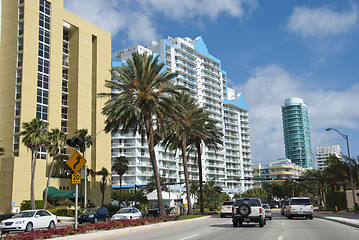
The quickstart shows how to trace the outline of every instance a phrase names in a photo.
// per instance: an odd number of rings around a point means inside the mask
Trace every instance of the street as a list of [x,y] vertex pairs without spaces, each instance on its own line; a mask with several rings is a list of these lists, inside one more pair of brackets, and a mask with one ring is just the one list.
[[187,221],[170,222],[166,223],[143,226],[136,228],[131,228],[101,232],[89,234],[73,236],[65,239],[89,239],[98,240],[102,239],[141,240],[197,240],[216,239],[220,240],[225,239],[244,239],[267,240],[312,240],[324,239],[322,240],[338,239],[343,240],[348,239],[352,240],[358,238],[359,234],[359,229],[322,219],[314,218],[314,220],[307,220],[303,218],[294,218],[292,221],[280,215],[279,210],[272,210],[272,221],[267,220],[267,224],[262,228],[258,227],[258,224],[244,224],[243,226],[235,228],[232,225],[231,218],[221,218],[214,216],[207,218],[194,219]]

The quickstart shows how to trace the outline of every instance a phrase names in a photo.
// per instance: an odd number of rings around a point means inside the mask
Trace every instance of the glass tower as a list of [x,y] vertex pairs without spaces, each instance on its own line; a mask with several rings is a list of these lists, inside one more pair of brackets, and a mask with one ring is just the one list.
[[309,127],[308,112],[307,107],[300,98],[289,98],[285,100],[285,103],[282,107],[282,114],[283,126],[285,149],[285,154],[287,158],[292,160],[292,162],[304,168],[313,168],[313,160],[311,147],[310,132]]

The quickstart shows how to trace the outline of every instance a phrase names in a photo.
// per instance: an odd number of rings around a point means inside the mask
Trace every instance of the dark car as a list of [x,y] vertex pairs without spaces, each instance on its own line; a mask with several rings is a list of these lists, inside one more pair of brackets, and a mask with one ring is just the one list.
[[[158,204],[153,204],[150,209],[147,210],[147,214],[145,214],[149,217],[158,217],[159,215],[159,209]],[[169,214],[170,216],[171,208],[168,204],[165,203],[164,205],[167,217]]]
[[107,208],[103,207],[99,207],[101,208],[93,209],[87,209],[82,212],[79,216],[78,218],[78,222],[81,224],[84,222],[90,222],[95,223],[99,221],[108,221],[109,217],[109,214]]

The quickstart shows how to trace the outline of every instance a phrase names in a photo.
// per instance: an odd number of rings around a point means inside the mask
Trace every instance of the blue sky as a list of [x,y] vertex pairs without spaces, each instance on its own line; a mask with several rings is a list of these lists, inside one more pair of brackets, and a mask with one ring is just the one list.
[[335,128],[349,136],[351,156],[359,156],[359,4],[358,0],[278,0],[272,1],[262,0],[129,0],[64,0],[64,7],[68,10],[112,33],[112,53],[136,44],[148,45],[152,41],[170,37],[189,37],[193,39],[201,35],[211,54],[222,61],[222,67],[228,74],[229,86],[242,93],[250,110],[252,157],[253,162],[267,163],[285,156],[284,150],[281,108],[286,98],[298,97],[303,99],[308,108],[311,134],[312,150],[315,154],[315,147],[339,144],[343,153],[347,154],[345,139],[334,131],[326,132],[327,127]]

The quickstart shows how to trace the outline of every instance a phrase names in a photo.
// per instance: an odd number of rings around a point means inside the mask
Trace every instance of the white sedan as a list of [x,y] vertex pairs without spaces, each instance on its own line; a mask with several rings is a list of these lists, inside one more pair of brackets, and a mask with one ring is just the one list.
[[26,210],[28,211],[23,211],[12,217],[12,218],[1,221],[0,225],[0,229],[3,233],[13,231],[25,231],[27,232],[33,229],[46,228],[56,228],[57,221],[57,217],[49,212],[45,210]]
[[137,219],[142,218],[142,214],[137,208],[129,207],[128,208],[124,208],[120,209],[117,213],[112,216],[111,220],[129,219]]

